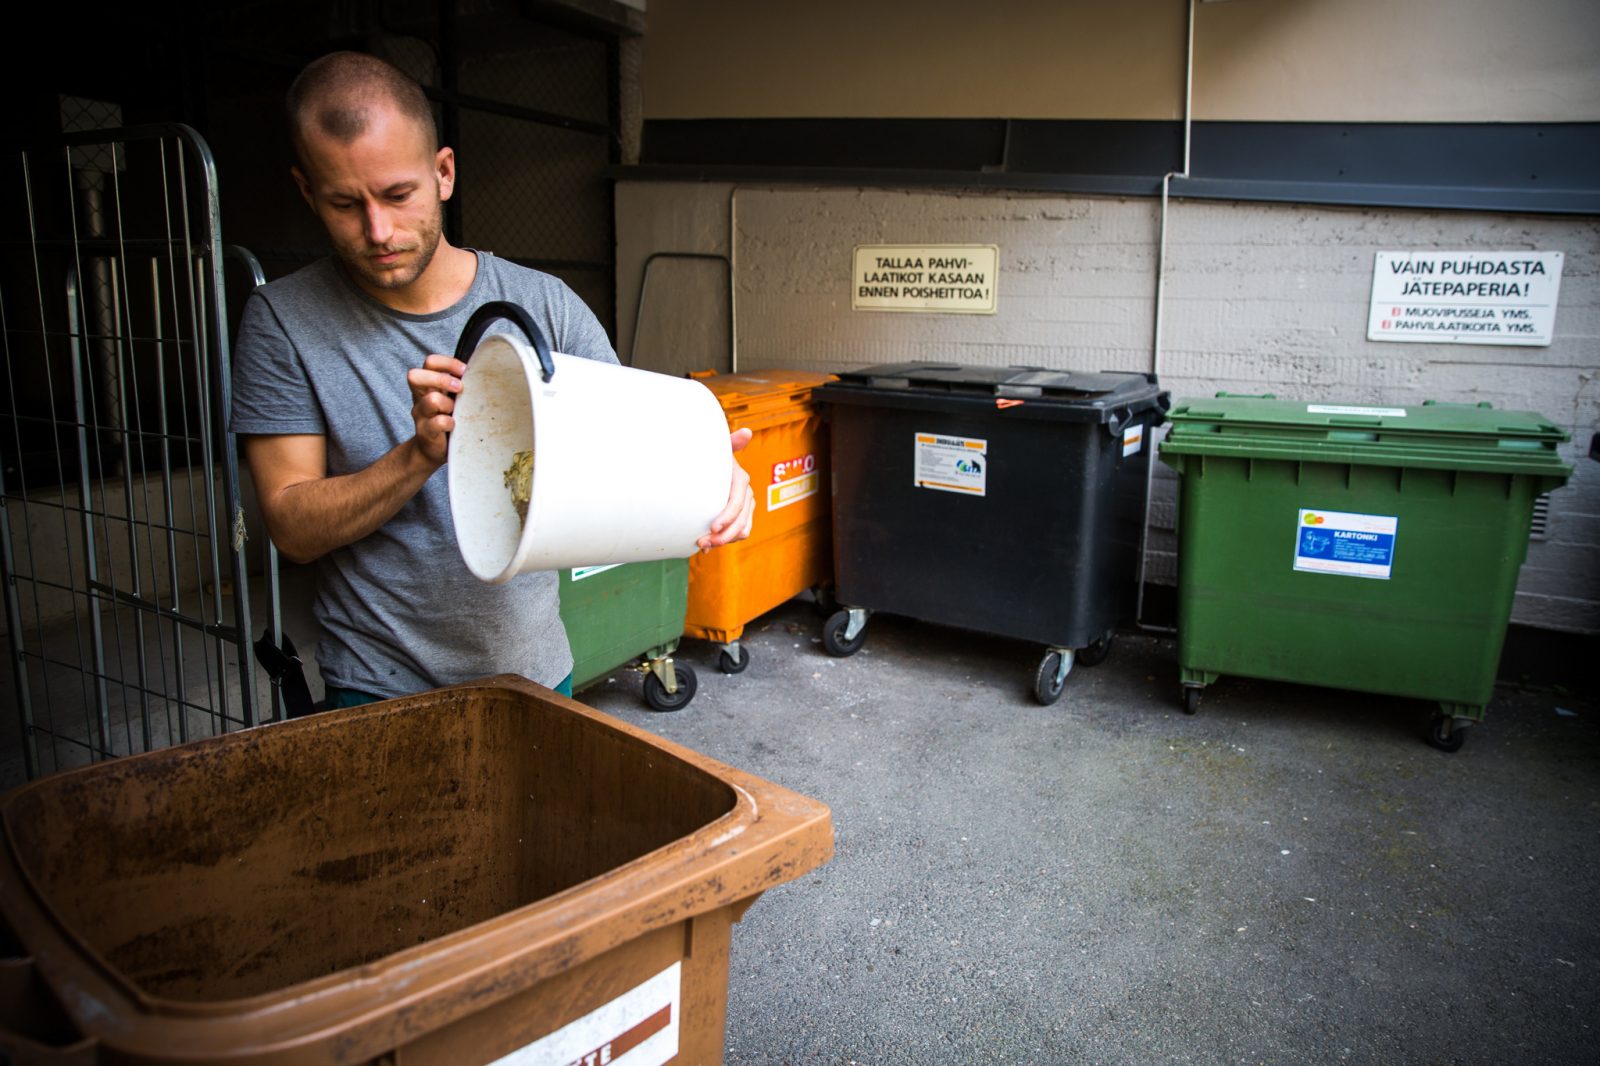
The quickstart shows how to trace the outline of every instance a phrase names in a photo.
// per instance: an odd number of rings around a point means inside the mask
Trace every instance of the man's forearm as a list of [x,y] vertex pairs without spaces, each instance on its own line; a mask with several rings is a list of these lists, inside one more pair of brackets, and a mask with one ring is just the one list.
[[271,536],[281,554],[292,561],[304,563],[367,536],[394,516],[440,466],[425,458],[412,439],[398,445],[368,467],[352,474],[304,480],[282,488],[270,502],[263,499],[263,510]]

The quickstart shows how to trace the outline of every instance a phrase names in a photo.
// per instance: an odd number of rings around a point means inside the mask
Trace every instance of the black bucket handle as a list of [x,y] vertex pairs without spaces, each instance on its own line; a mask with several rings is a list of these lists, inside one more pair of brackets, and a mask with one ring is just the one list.
[[457,344],[454,357],[463,363],[467,362],[491,323],[500,319],[510,319],[519,326],[534,348],[540,364],[542,380],[549,383],[554,373],[554,365],[548,343],[528,312],[521,306],[505,301],[491,301],[477,308],[468,319]]

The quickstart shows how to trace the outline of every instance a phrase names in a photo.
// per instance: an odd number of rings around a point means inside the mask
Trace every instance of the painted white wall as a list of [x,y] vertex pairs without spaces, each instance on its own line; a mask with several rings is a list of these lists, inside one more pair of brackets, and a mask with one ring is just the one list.
[[[825,0],[780,4],[730,0],[650,0],[642,71],[645,118],[897,117],[1107,119],[1181,118],[1188,0],[871,0]],[[1600,120],[1600,2],[1585,0],[1231,0],[1198,4],[1195,13],[1195,118],[1212,120],[1450,122]]]
[[[1589,219],[1175,200],[1171,209],[1161,383],[1177,397],[1207,396],[1220,389],[1364,404],[1405,405],[1433,399],[1539,411],[1574,434],[1564,453],[1576,468],[1572,483],[1551,497],[1549,537],[1531,544],[1513,612],[1514,621],[1565,630],[1600,633],[1600,466],[1585,455],[1600,418],[1600,221]],[[1149,200],[1005,193],[847,188],[766,187],[627,181],[617,186],[620,354],[630,359],[642,262],[653,251],[728,254],[733,265],[731,294],[720,276],[661,298],[653,280],[639,335],[640,366],[679,371],[683,344],[702,352],[722,351],[716,331],[729,298],[734,302],[738,368],[837,369],[922,358],[985,365],[1029,364],[1070,369],[1147,369],[1151,366],[1159,202]],[[1364,338],[1374,257],[1379,250],[1562,250],[1566,259],[1553,343],[1547,348],[1381,343]],[[851,251],[856,244],[990,243],[1000,246],[999,309],[993,317],[851,311]],[[1164,466],[1158,469],[1149,565],[1152,581],[1174,582],[1174,481]]]

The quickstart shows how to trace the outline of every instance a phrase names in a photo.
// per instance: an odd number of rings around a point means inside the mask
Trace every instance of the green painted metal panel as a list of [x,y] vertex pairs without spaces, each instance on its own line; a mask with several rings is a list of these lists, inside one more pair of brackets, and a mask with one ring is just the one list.
[[561,614],[574,657],[573,684],[574,692],[644,653],[656,657],[672,653],[683,633],[687,598],[688,564],[686,558],[560,571]]

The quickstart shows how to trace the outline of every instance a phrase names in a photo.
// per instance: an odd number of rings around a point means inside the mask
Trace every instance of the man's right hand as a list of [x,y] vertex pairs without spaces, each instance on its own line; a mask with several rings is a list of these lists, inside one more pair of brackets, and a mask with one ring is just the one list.
[[450,356],[432,353],[426,358],[422,367],[408,371],[407,379],[414,401],[412,411],[415,427],[415,443],[422,455],[436,466],[444,464],[448,453],[448,435],[455,427],[453,413],[456,397],[460,391],[467,364]]
[[367,468],[330,478],[326,465],[326,440],[321,434],[241,437],[268,530],[281,553],[295,562],[309,562],[334,549],[366,537],[394,515],[447,460],[449,434],[454,428],[453,409],[466,365],[450,356],[429,355],[421,368],[408,371],[407,379],[413,398],[414,437],[395,446]]

